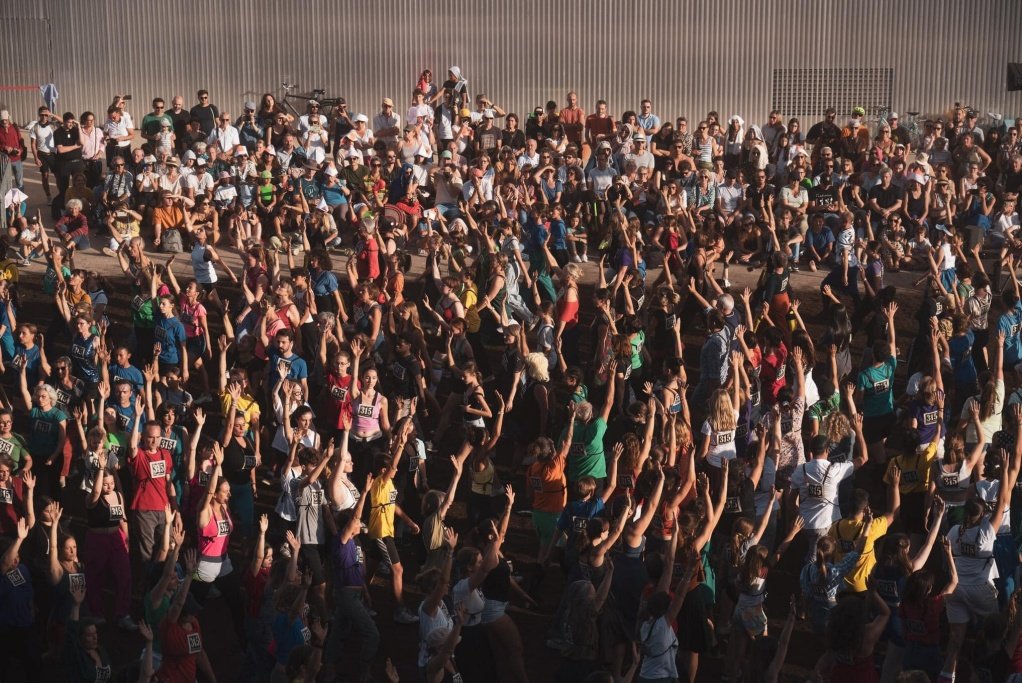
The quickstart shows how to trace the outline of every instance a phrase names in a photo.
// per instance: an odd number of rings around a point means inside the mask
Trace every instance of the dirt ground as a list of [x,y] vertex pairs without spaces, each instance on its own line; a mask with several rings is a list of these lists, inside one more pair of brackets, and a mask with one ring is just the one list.
[[[536,612],[514,608],[510,610],[523,636],[530,681],[552,681],[557,661],[557,654],[545,647],[546,630],[564,587],[558,569],[550,570],[535,595],[541,606]],[[404,681],[418,680],[415,662],[418,643],[417,626],[400,626],[391,622],[392,600],[388,586],[371,587],[381,631],[381,657],[392,657]],[[222,600],[213,600],[201,616],[206,646],[220,681],[236,681],[241,657]],[[106,241],[95,236],[92,250],[76,255],[75,266],[95,270],[108,279],[109,313],[114,322],[113,335],[123,333],[128,310],[125,282],[115,261],[98,251]],[[797,587],[797,575],[804,552],[797,542],[781,565],[771,573],[768,614],[781,619],[771,619],[770,631],[778,635],[787,609],[788,597]],[[900,309],[897,316],[899,359],[904,359],[915,330],[913,316],[921,295],[911,282],[918,275],[903,273],[888,276],[887,283],[898,286]],[[822,648],[821,634],[811,633],[808,627],[800,623],[793,638],[783,678],[803,681]],[[39,262],[22,271],[20,320],[47,324],[51,303],[42,297],[39,286],[45,266]],[[506,548],[517,569],[534,565],[536,543],[529,518],[515,514]],[[802,313],[817,340],[822,333],[816,321],[820,310],[819,284],[825,273],[800,272],[792,276],[792,285],[803,302]],[[124,676],[141,649],[141,638],[119,632],[113,624],[101,628],[101,639]],[[26,169],[26,189],[31,199],[31,210],[42,208],[44,224],[52,226],[48,208],[42,207],[43,194],[35,168]],[[699,681],[718,680],[723,659],[718,655],[704,658],[700,668]],[[758,274],[735,266],[729,275],[736,295],[745,286],[753,287]],[[685,336],[691,376],[695,376],[700,337],[688,331]],[[277,493],[268,489],[260,491],[257,513],[271,512]],[[585,286],[592,286],[596,278],[596,265],[584,264]],[[232,249],[222,248],[221,252],[232,267],[240,268],[240,259]],[[406,587],[408,605],[417,605],[419,596],[410,581]],[[58,670],[49,663],[44,680],[63,680]],[[423,259],[414,257],[411,277],[422,271]],[[854,356],[857,360],[864,337],[857,334]],[[432,486],[446,485],[446,474],[438,474]],[[874,481],[879,472],[862,472],[865,479]],[[464,518],[463,510],[455,508],[454,519]],[[415,576],[416,567],[406,567],[406,576]],[[357,645],[352,642],[345,657],[351,657]],[[899,381],[905,382],[903,365],[899,370]],[[133,614],[140,615],[137,594]],[[401,553],[407,558],[415,557],[411,550]],[[689,331],[692,321],[682,321]],[[408,545],[419,543],[418,539],[410,539]],[[334,263],[340,270],[344,263]]]

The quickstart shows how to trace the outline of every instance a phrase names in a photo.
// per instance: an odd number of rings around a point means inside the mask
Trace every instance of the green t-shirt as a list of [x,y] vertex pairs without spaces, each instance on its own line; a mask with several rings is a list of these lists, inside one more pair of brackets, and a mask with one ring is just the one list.
[[[42,280],[42,289],[45,294],[53,296],[56,292],[58,281],[56,270],[53,267],[52,263],[50,263]],[[71,270],[66,266],[62,266],[61,270],[65,279],[70,278],[71,274]]]
[[873,365],[860,372],[857,381],[857,388],[863,392],[863,417],[876,417],[890,414],[894,412],[893,391],[893,380],[897,362],[895,356],[890,356],[878,366]]
[[836,390],[829,398],[819,400],[810,407],[808,411],[808,416],[810,420],[821,421],[832,413],[840,409],[840,395]]
[[[584,476],[591,476],[597,479],[605,478],[607,474],[606,460],[604,449],[604,436],[607,429],[607,422],[600,417],[596,417],[588,425],[576,420],[571,446],[568,454],[566,471],[569,481],[577,481]],[[561,441],[566,437],[567,429],[561,435]]]
[[645,342],[645,332],[641,330],[630,338],[631,351],[631,366],[632,370],[636,370],[642,368],[642,357],[641,353]]
[[13,433],[9,439],[0,438],[0,454],[10,456],[15,464],[14,472],[20,470],[24,460],[24,456],[28,454],[27,446],[23,438],[17,434]]

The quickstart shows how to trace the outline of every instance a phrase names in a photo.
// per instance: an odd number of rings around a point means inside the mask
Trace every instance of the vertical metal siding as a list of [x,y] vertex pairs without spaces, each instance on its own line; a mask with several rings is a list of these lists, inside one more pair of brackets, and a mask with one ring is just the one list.
[[[421,68],[430,67],[441,82],[449,65],[458,64],[469,79],[471,93],[486,92],[499,105],[524,117],[534,107],[574,89],[587,112],[603,97],[617,116],[649,95],[662,119],[685,115],[695,120],[713,108],[725,117],[736,111],[752,122],[762,121],[770,106],[773,67],[894,67],[893,107],[939,112],[956,100],[987,110],[1022,114],[1022,94],[1004,91],[1006,62],[1022,60],[1022,2],[1011,0],[785,0],[695,2],[691,0],[559,0],[389,0],[380,3],[363,0],[179,0],[170,4],[103,0],[73,12],[60,0],[0,6],[0,64],[7,84],[44,82],[51,71],[61,93],[60,110],[103,112],[114,92],[131,92],[136,117],[146,113],[150,97],[182,94],[190,107],[197,87],[207,87],[220,107],[236,114],[242,102],[268,92],[278,94],[284,80],[346,96],[353,110],[373,114],[384,96],[393,97],[402,115]],[[39,99],[35,93],[0,92],[0,97],[21,121],[30,118]],[[49,25],[53,51],[41,50],[40,31]]]

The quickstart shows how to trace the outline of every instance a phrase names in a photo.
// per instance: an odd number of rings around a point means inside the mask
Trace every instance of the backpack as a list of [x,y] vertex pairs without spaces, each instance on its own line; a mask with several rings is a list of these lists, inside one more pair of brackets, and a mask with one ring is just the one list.
[[183,252],[183,242],[180,231],[174,229],[165,231],[162,235],[161,246],[161,251],[167,253],[179,253]]

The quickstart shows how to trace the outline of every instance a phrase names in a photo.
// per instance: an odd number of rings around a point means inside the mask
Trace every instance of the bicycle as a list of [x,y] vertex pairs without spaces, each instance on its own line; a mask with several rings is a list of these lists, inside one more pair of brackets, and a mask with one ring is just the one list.
[[331,98],[325,97],[325,90],[321,88],[314,88],[310,92],[302,94],[297,94],[298,85],[286,82],[282,82],[281,86],[283,90],[284,94],[280,101],[283,107],[287,108],[296,120],[302,116],[307,112],[299,111],[290,100],[304,100],[307,106],[308,101],[315,100],[321,105],[321,111],[328,111],[333,107],[337,105],[341,98]]

